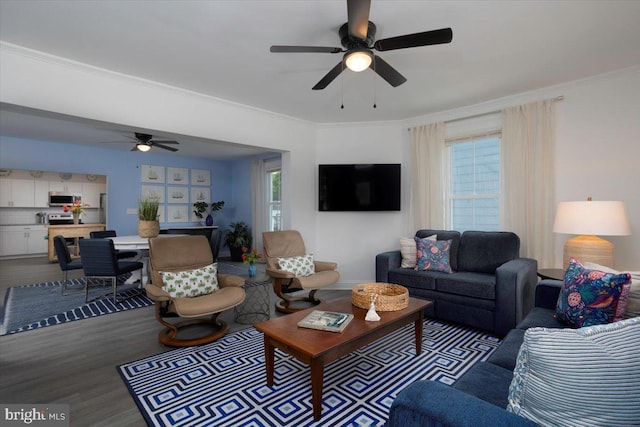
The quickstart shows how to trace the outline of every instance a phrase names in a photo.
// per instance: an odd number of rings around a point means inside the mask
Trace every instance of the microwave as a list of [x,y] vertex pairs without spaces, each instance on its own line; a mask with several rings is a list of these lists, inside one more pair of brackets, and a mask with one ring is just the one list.
[[69,205],[76,203],[81,203],[81,194],[74,194],[59,192],[49,192],[49,201],[48,205],[51,207]]

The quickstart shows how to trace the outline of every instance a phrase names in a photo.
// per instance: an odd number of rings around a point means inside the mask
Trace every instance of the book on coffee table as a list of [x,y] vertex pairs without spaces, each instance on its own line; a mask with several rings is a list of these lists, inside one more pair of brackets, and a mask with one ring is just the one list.
[[334,332],[342,332],[353,318],[353,314],[345,313],[314,310],[299,322],[296,324],[300,327],[315,329]]

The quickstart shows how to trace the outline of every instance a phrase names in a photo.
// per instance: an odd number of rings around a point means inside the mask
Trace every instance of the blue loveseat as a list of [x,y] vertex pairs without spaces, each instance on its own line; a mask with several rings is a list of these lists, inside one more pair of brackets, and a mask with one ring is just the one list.
[[425,238],[435,234],[438,240],[451,240],[450,253],[450,263],[453,273],[445,273],[437,271],[415,271],[413,268],[401,268],[402,255],[400,250],[381,253],[376,256],[376,281],[403,285],[408,289],[410,296],[433,301],[433,305],[429,307],[425,313],[428,317],[451,321],[486,330],[502,337],[517,324],[533,305],[533,293],[536,282],[537,260],[519,257],[520,240],[516,234],[509,232],[466,231],[462,234],[456,231],[427,229],[416,231],[416,237]]
[[526,329],[531,327],[566,328],[553,317],[562,282],[553,280],[543,280],[535,287],[535,306],[521,322],[504,337],[503,341],[486,362],[477,363],[450,387],[435,381],[423,380],[414,382],[398,394],[391,407],[387,427],[451,427],[455,426],[498,427],[537,426],[535,423],[506,411],[509,390],[517,357]]

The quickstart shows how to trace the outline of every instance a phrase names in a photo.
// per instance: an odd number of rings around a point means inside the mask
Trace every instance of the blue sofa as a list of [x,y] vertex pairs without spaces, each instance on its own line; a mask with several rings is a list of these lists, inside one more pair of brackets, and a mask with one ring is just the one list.
[[403,285],[408,289],[410,296],[433,301],[433,305],[426,310],[425,316],[455,322],[488,331],[502,337],[517,324],[533,305],[533,293],[537,278],[537,260],[519,257],[520,239],[516,234],[509,232],[464,231],[462,234],[456,231],[427,229],[416,231],[416,237],[423,238],[436,234],[438,240],[451,240],[450,263],[453,273],[446,273],[435,271],[415,271],[413,268],[401,268],[402,256],[400,250],[386,252],[376,255],[376,281]]
[[535,306],[521,322],[505,336],[501,344],[487,360],[476,364],[451,386],[428,380],[416,381],[400,392],[391,407],[387,427],[451,427],[455,426],[496,427],[537,426],[535,423],[506,411],[509,390],[517,357],[526,329],[533,327],[562,328],[567,327],[553,317],[562,282],[554,280],[543,280],[535,287]]

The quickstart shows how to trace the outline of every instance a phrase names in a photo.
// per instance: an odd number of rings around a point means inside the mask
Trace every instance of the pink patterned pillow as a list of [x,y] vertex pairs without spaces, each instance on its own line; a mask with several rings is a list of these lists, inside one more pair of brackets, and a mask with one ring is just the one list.
[[450,251],[452,240],[446,240],[434,241],[415,237],[417,252],[416,266],[415,271],[423,270],[438,271],[446,273],[453,273],[450,264]]

